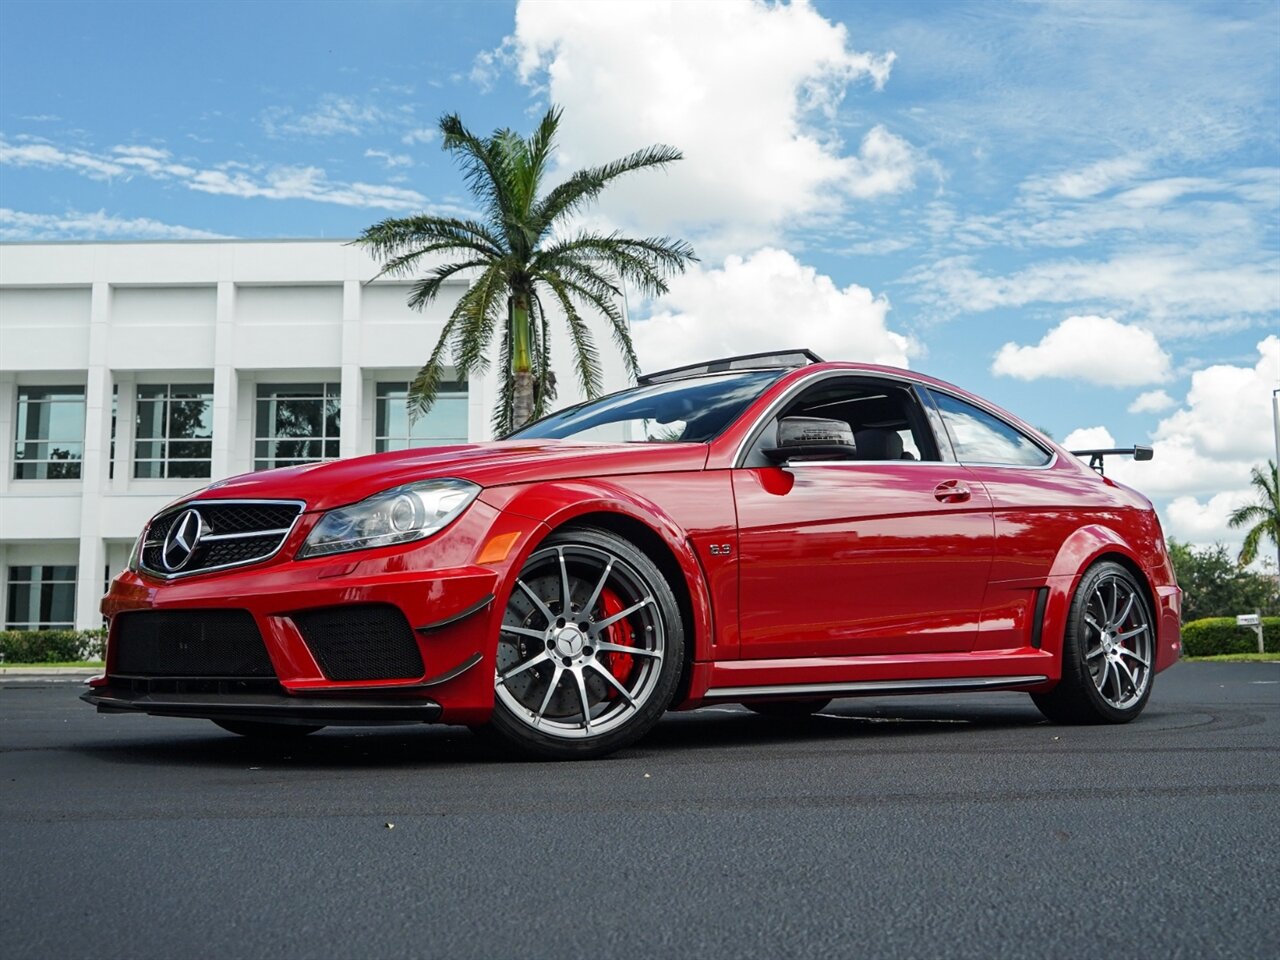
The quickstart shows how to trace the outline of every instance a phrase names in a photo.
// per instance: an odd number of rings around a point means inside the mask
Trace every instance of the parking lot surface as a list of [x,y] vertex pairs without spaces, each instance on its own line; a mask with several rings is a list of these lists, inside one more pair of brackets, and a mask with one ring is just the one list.
[[0,886],[6,955],[13,958],[498,957],[1258,957],[1274,955],[1280,870],[1280,664],[1181,664],[1159,676],[1145,715],[1125,727],[1056,727],[1044,722],[1024,694],[845,700],[803,723],[768,720],[733,706],[670,716],[640,745],[602,761],[567,764],[515,762],[463,728],[336,728],[284,746],[251,744],[201,721],[98,715],[78,700],[78,683],[0,678]]

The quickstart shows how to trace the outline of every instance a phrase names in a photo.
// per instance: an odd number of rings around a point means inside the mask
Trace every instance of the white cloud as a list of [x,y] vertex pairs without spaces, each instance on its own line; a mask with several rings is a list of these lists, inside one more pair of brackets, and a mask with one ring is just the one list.
[[1175,405],[1176,401],[1163,390],[1155,390],[1141,393],[1135,399],[1128,408],[1128,412],[1133,414],[1159,412]]
[[424,144],[432,142],[439,134],[434,128],[419,127],[410,130],[401,137],[401,143],[407,145]]
[[1153,334],[1139,327],[1126,325],[1108,317],[1092,316],[1071,316],[1045,334],[1037,346],[1022,346],[1009,341],[998,351],[991,368],[993,373],[1023,380],[1034,380],[1046,377],[1069,378],[1109,386],[1132,386],[1165,380],[1170,376],[1170,359]]
[[[1257,344],[1258,358],[1254,366],[1214,365],[1195,372],[1184,404],[1160,422],[1152,435],[1154,458],[1150,463],[1119,460],[1107,465],[1108,474],[1164,504],[1162,511],[1168,535],[1199,544],[1220,540],[1238,549],[1242,532],[1230,530],[1225,523],[1230,509],[1250,499],[1250,470],[1274,457],[1270,392],[1280,386],[1280,337],[1272,335]],[[1100,440],[1099,427],[1069,435],[1067,446],[1083,437]]]
[[71,170],[94,179],[140,175],[163,181],[172,181],[198,192],[247,198],[286,199],[303,199],[346,206],[398,210],[419,209],[427,205],[427,199],[417,191],[388,185],[332,181],[320,167],[280,165],[260,168],[232,160],[207,170],[174,161],[169,151],[145,146],[116,146],[106,155],[75,149],[63,149],[44,143],[11,144],[0,137],[0,164]]
[[1062,446],[1068,450],[1101,449],[1115,448],[1117,444],[1115,439],[1107,428],[1103,426],[1096,426],[1077,429],[1068,434],[1062,442]]
[[1181,541],[1188,542],[1198,546],[1208,546],[1219,542],[1231,544],[1230,554],[1234,558],[1238,552],[1241,539],[1241,531],[1231,528],[1227,521],[1232,511],[1252,500],[1248,490],[1234,490],[1216,494],[1203,502],[1189,496],[1177,497],[1168,504],[1164,512],[1170,535]]
[[658,313],[633,324],[633,336],[643,369],[651,370],[714,357],[805,346],[830,359],[856,360],[905,366],[916,348],[910,339],[887,328],[888,300],[857,284],[839,288],[831,279],[800,263],[788,252],[767,247],[746,258],[730,256],[719,269],[694,265],[687,274],[675,277]]
[[565,108],[559,160],[569,169],[606,161],[655,142],[680,147],[686,159],[670,167],[660,182],[655,174],[616,183],[602,203],[610,218],[646,229],[705,232],[695,239],[708,256],[773,240],[797,218],[837,212],[844,199],[872,197],[908,189],[918,165],[914,149],[879,125],[865,134],[858,154],[847,155],[828,122],[850,84],[861,81],[878,90],[888,79],[894,55],[853,51],[844,26],[829,22],[804,1],[789,4],[642,2],[613,3],[605,17],[591,4],[572,2],[523,3],[518,7],[514,41],[521,79],[544,88],[549,100]]
[[[1252,368],[1218,364],[1193,373],[1185,406],[1161,421],[1155,432],[1156,442],[1189,440],[1198,452],[1209,458],[1260,461],[1271,455],[1272,433],[1271,391],[1280,386],[1280,337],[1272,335],[1258,344],[1259,359]],[[1247,471],[1242,475],[1247,482]]]
[[0,138],[0,164],[23,167],[56,168],[70,169],[94,179],[107,179],[125,174],[127,168],[110,159],[74,149],[64,150],[47,143],[34,143],[12,144]]
[[147,218],[120,218],[107,215],[105,211],[89,212],[69,211],[61,215],[29,213],[0,207],[0,240],[19,241],[91,238],[124,239],[218,239],[225,235],[208,231],[164,223]]
[[1095,196],[1133,178],[1142,172],[1147,165],[1146,159],[1138,155],[1127,155],[1093,163],[1081,169],[1065,172],[1049,178],[1039,178],[1026,184],[1026,189],[1040,189],[1066,198],[1079,199]]
[[412,160],[410,156],[406,154],[395,154],[370,148],[364,152],[364,157],[382,160],[386,168],[391,169],[412,165]]
[[288,107],[273,107],[264,112],[261,121],[264,131],[271,137],[298,136],[321,138],[342,135],[358,135],[382,124],[387,118],[386,112],[373,104],[360,102],[352,98],[330,94],[324,96],[309,112],[299,113]]
[[1003,307],[1020,307],[1032,303],[1102,302],[1144,315],[1151,321],[1180,333],[1192,326],[1177,322],[1188,317],[1228,318],[1246,314],[1270,314],[1280,309],[1280,284],[1275,283],[1280,264],[1278,260],[1205,266],[1204,259],[1191,252],[1172,250],[1117,255],[1106,261],[1061,260],[1038,263],[1006,276],[989,276],[975,269],[971,256],[946,258],[911,273],[908,279],[922,285],[920,299],[948,312],[980,312]]

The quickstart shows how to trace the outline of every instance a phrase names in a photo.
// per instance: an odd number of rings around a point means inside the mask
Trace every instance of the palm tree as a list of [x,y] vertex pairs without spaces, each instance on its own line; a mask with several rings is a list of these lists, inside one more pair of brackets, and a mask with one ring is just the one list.
[[1241,507],[1233,511],[1229,518],[1229,527],[1236,528],[1250,525],[1237,560],[1242,565],[1247,565],[1256,558],[1261,538],[1266,535],[1280,550],[1280,496],[1277,489],[1277,463],[1268,460],[1269,473],[1257,467],[1252,468],[1251,482],[1257,497],[1256,502]]
[[555,392],[549,345],[549,320],[542,298],[546,294],[565,317],[578,381],[589,398],[600,395],[600,359],[581,309],[603,314],[631,376],[639,371],[627,321],[617,303],[625,281],[646,297],[667,292],[666,278],[696,259],[688,243],[664,237],[637,239],[572,228],[568,221],[617,177],[648,168],[661,168],[683,157],[675,148],[656,144],[604,165],[580,170],[544,193],[542,184],[554,151],[561,110],[552,106],[527,139],[506,128],[482,138],[469,131],[455,113],[439,120],[444,149],[460,162],[468,188],[480,205],[480,220],[422,215],[388,219],[366,229],[357,241],[385,264],[378,275],[411,276],[422,257],[443,253],[456,258],[430,269],[414,286],[408,305],[419,310],[436,299],[447,279],[463,271],[475,271],[474,279],[451,313],[430,356],[409,387],[410,413],[420,417],[433,406],[448,353],[461,378],[488,368],[488,349],[499,327],[499,352],[503,368],[509,370],[492,421],[498,436],[546,413]]

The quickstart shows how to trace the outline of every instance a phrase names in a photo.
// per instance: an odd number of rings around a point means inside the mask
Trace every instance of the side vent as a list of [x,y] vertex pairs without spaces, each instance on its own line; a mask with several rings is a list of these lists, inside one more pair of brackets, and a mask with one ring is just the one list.
[[1036,590],[1031,635],[1031,646],[1035,649],[1040,649],[1042,644],[1043,621],[1048,594],[1048,587],[1041,587]]

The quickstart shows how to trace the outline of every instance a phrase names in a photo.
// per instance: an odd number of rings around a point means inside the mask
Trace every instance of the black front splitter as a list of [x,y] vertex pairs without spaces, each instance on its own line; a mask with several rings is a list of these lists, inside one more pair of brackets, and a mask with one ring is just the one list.
[[432,700],[383,697],[297,696],[281,693],[236,693],[232,694],[171,692],[151,693],[105,686],[94,688],[81,695],[81,699],[96,706],[100,713],[142,713],[158,716],[229,720],[321,724],[326,725],[431,722],[438,720],[443,708]]

